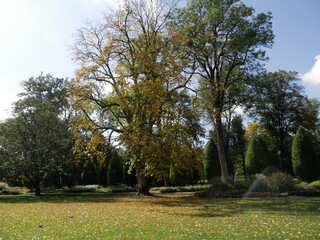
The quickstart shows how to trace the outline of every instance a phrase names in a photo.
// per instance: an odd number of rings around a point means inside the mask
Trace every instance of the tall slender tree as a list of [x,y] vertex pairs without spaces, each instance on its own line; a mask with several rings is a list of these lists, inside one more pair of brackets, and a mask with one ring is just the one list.
[[243,84],[244,71],[251,71],[260,67],[261,61],[265,60],[265,54],[264,47],[270,47],[274,37],[271,28],[271,13],[254,15],[254,9],[246,6],[238,0],[190,0],[186,7],[177,11],[173,25],[179,30],[185,40],[184,45],[184,50],[189,53],[196,63],[196,73],[200,75],[210,94],[210,104],[211,110],[209,118],[212,120],[217,137],[217,144],[220,162],[222,178],[225,181],[228,177],[228,170],[224,136],[223,118],[223,114],[230,89]]
[[292,150],[292,160],[293,170],[295,175],[303,180],[307,181],[311,181],[316,179],[319,175],[319,169],[318,158],[316,148],[315,139],[309,131],[304,128],[300,126],[298,129],[293,141]]

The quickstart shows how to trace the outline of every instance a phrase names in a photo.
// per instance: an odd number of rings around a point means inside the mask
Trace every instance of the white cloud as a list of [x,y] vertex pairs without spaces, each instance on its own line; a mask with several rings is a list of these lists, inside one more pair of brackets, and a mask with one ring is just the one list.
[[303,82],[315,85],[320,85],[320,55],[317,55],[315,58],[315,62],[314,64],[309,71],[305,73],[300,75],[301,78]]

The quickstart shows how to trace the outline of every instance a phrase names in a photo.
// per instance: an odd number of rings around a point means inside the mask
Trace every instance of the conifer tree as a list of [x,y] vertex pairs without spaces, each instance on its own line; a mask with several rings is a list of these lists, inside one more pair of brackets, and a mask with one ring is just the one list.
[[213,138],[211,137],[207,144],[205,149],[204,162],[204,167],[206,179],[209,181],[213,179],[215,177],[221,176],[220,164],[219,159],[218,150]]
[[292,148],[292,163],[294,174],[301,179],[306,181],[310,181],[314,180],[317,174],[317,171],[319,171],[317,163],[317,156],[314,142],[311,134],[304,128],[300,126],[298,129],[293,141]]

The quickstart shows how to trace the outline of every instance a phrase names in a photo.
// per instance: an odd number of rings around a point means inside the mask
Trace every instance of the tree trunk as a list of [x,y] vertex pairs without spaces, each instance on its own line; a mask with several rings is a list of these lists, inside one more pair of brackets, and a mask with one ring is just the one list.
[[170,177],[165,175],[163,175],[163,179],[164,181],[165,187],[170,187],[171,186]]
[[136,173],[138,189],[138,195],[151,195],[149,191],[148,182],[147,184],[147,179],[144,173],[144,166],[145,166],[142,160],[140,159],[139,159],[136,164]]
[[149,186],[148,188],[147,180],[144,174],[137,170],[137,174],[138,188],[138,195],[143,195],[147,196],[151,195],[149,191]]
[[41,196],[40,184],[38,183],[36,183],[35,186],[35,195],[37,196]]
[[220,162],[221,172],[221,177],[223,182],[226,182],[229,176],[228,171],[226,155],[225,149],[225,145],[224,140],[222,123],[221,119],[221,115],[218,113],[216,116],[216,123],[217,141],[217,145],[219,158]]
[[242,164],[243,172],[245,179],[247,175],[246,171],[245,162],[245,156],[243,152],[241,154]]

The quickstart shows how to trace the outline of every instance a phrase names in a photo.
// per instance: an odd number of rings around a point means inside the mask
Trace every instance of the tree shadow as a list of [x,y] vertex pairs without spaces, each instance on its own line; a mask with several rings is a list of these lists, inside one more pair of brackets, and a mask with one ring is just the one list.
[[[139,202],[148,205],[160,206],[164,207],[169,215],[174,215],[209,218],[220,217],[227,217],[242,214],[247,211],[253,211],[269,213],[278,215],[309,216],[318,216],[320,212],[320,197],[299,197],[295,196],[283,197],[246,198],[238,199],[231,199],[199,198],[186,194],[155,194],[151,196],[138,196],[134,193],[127,194],[111,193],[101,193],[97,194],[89,193],[83,193],[81,194],[45,194],[40,197],[29,194],[5,196],[0,195],[0,203],[9,204],[48,203],[56,203],[60,204],[71,203],[115,203],[124,202],[129,204]],[[174,209],[176,211],[170,211]]]
[[[189,198],[181,199],[182,201],[175,202],[161,201],[153,203],[159,205],[166,207],[180,207],[186,210],[179,213],[181,216],[200,217],[208,218],[215,217],[228,217],[235,215],[242,214],[247,211],[252,211],[269,213],[277,215],[308,216],[319,216],[320,212],[320,197],[307,197],[291,196],[289,197],[275,197],[253,198],[247,198],[235,199],[229,198],[219,199],[211,198],[197,199],[195,198],[191,199]],[[193,207],[193,211],[189,210]]]
[[55,194],[43,194],[40,196],[36,196],[33,194],[9,195],[0,195],[0,203],[12,204],[21,203],[37,203],[41,202],[54,203],[62,203],[60,204],[69,203],[102,203],[109,202],[130,201],[130,199],[135,202],[135,194],[129,194],[107,193],[59,193]]

